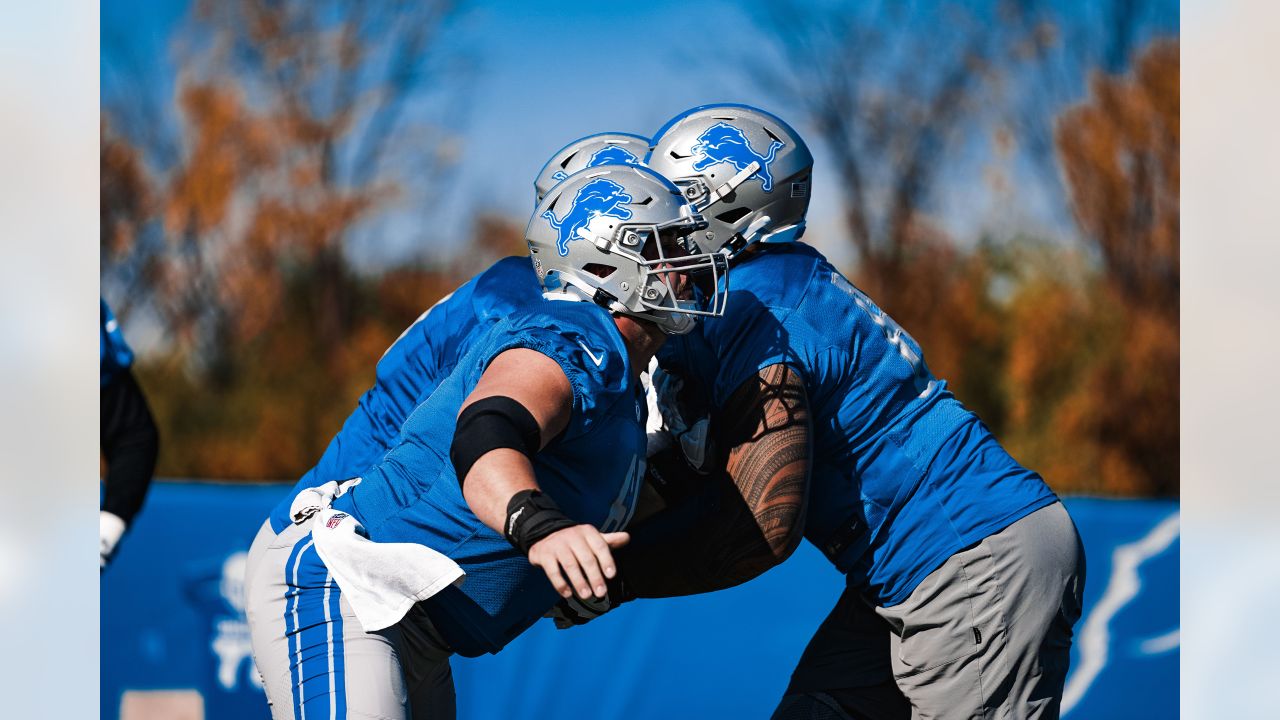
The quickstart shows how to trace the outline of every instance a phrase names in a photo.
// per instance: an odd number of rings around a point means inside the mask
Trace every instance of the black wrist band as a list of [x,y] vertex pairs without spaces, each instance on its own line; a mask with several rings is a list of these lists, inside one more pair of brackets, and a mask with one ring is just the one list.
[[506,540],[527,556],[531,547],[539,541],[559,530],[579,524],[564,515],[552,499],[537,490],[523,490],[515,494],[508,503],[504,534]]

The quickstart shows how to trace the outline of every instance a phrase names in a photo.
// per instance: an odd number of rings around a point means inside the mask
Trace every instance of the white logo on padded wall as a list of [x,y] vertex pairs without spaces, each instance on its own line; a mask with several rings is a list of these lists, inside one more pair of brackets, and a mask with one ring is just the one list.
[[580,339],[578,343],[595,364],[599,368],[603,361],[604,355],[596,356]]
[[217,621],[211,648],[218,659],[217,668],[217,679],[219,686],[228,691],[236,690],[240,683],[242,666],[247,662],[249,666],[247,676],[254,686],[261,687],[261,677],[254,664],[248,624],[244,619],[225,618]]
[[235,611],[235,615],[216,619],[210,648],[218,660],[217,681],[224,690],[236,690],[241,676],[240,670],[244,663],[249,662],[248,676],[255,686],[261,687],[260,675],[254,666],[251,652],[250,633],[245,616],[244,580],[247,554],[243,551],[230,554],[223,563],[219,591],[229,607]]

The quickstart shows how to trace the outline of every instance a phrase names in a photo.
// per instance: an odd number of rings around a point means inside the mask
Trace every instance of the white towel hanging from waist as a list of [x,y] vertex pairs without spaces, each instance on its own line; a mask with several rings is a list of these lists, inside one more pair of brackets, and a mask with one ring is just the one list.
[[355,516],[328,507],[327,506],[314,512],[311,528],[315,548],[367,633],[390,627],[400,620],[416,602],[428,599],[450,585],[462,582],[466,573],[449,557],[424,545],[413,543],[383,543],[371,541]]

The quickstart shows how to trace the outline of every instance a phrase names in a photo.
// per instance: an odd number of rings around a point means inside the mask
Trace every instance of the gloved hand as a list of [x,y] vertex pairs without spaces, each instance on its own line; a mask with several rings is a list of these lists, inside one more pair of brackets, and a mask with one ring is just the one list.
[[591,597],[585,600],[576,595],[563,599],[544,616],[553,620],[557,628],[562,630],[585,624],[612,610],[630,599],[622,577],[618,574],[607,582],[608,591],[604,598]]
[[608,597],[582,600],[575,595],[567,599],[563,599],[545,616],[553,619],[557,628],[562,630],[585,624],[609,611],[612,607]]
[[126,529],[126,522],[118,516],[107,511],[100,511],[100,571],[104,570],[111,558],[120,540]]

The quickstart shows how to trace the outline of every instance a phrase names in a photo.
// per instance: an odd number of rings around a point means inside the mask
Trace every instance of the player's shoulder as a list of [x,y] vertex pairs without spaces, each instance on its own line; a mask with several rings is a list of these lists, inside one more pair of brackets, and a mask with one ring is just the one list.
[[729,274],[729,291],[723,317],[706,320],[704,330],[708,343],[723,352],[740,343],[762,342],[759,336],[776,334],[782,326],[802,320],[812,302],[808,298],[811,287],[829,265],[824,257],[815,249],[799,242],[759,247],[748,257],[731,267]]
[[519,331],[543,329],[557,333],[573,335],[580,334],[592,335],[597,334],[618,335],[612,316],[607,310],[593,303],[569,300],[549,300],[545,302],[517,308],[505,318],[505,325],[509,331]]
[[812,282],[830,266],[825,257],[814,248],[803,243],[795,242],[762,247],[750,257],[731,269],[730,275],[731,287],[727,312],[734,312],[733,301],[740,298],[743,305],[755,305],[778,310],[794,309],[802,303]]
[[517,308],[493,326],[484,340],[485,354],[491,359],[505,350],[515,348],[529,348],[547,356],[559,364],[575,389],[575,393],[613,393],[625,389],[629,372],[626,348],[609,312],[591,303],[568,301],[544,301],[535,305]]

